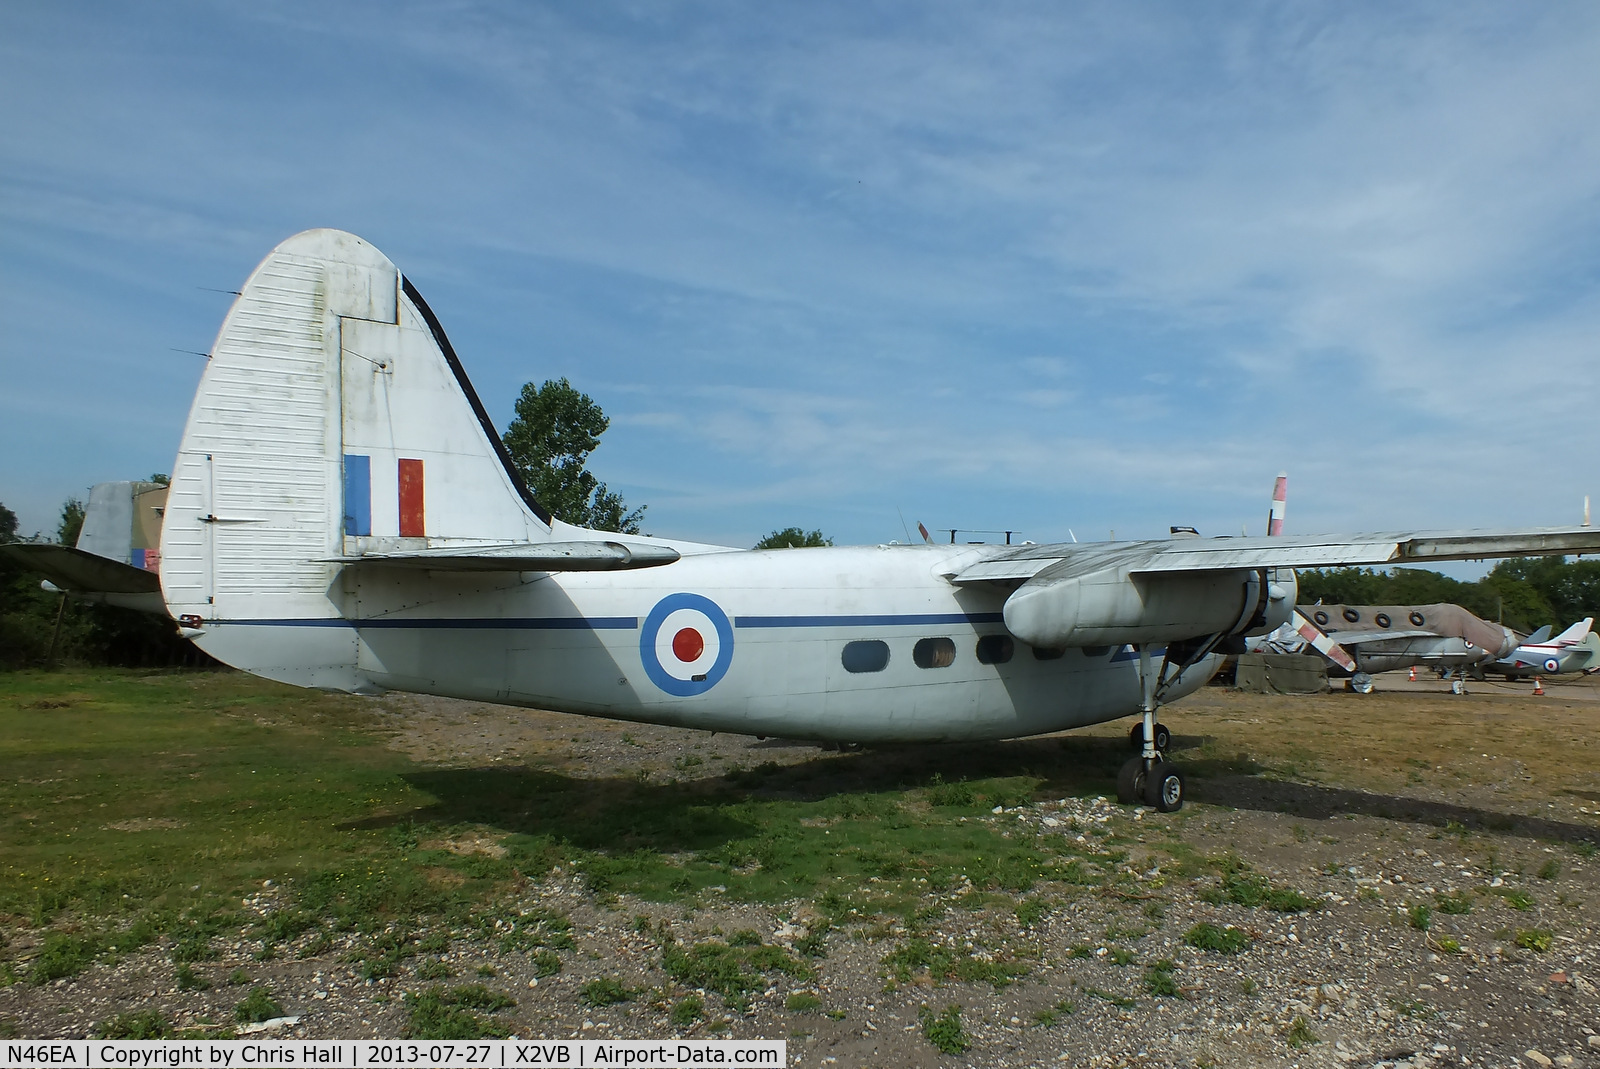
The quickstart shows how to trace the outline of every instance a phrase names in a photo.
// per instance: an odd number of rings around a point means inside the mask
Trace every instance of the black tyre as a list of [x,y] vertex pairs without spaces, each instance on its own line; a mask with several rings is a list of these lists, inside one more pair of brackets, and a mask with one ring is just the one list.
[[1142,758],[1134,757],[1125,762],[1119,772],[1117,780],[1117,793],[1119,802],[1125,804],[1136,804],[1142,802],[1145,785],[1146,775]]
[[1144,802],[1162,813],[1174,812],[1182,808],[1184,802],[1185,788],[1184,778],[1175,765],[1162,761],[1155,764],[1146,775],[1143,786]]
[[[1156,749],[1162,753],[1166,753],[1170,745],[1171,735],[1167,727],[1163,724],[1157,723],[1155,728],[1156,738]],[[1142,751],[1144,743],[1143,722],[1134,725],[1129,734],[1129,742],[1131,748]]]

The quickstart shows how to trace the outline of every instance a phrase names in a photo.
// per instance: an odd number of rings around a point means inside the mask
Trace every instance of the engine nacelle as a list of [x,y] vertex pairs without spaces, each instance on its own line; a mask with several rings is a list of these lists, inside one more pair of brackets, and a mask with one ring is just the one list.
[[1015,637],[1035,647],[1054,648],[1177,642],[1218,634],[1249,635],[1268,633],[1292,618],[1298,585],[1292,569],[1150,572],[1133,572],[1129,567],[1111,567],[1080,574],[1067,560],[1029,579],[1010,596],[1004,606],[1004,623]]

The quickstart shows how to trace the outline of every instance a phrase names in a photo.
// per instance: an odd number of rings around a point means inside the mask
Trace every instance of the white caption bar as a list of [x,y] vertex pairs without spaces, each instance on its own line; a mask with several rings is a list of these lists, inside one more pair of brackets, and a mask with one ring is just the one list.
[[7,1067],[110,1067],[136,1069],[234,1069],[259,1066],[332,1067],[336,1069],[365,1069],[369,1067],[437,1067],[441,1069],[477,1069],[481,1067],[510,1067],[514,1069],[614,1069],[620,1067],[737,1066],[786,1067],[787,1043],[780,1040],[605,1041],[601,1040],[368,1041],[328,1040],[142,1040],[42,1041],[8,1040],[0,1044]]

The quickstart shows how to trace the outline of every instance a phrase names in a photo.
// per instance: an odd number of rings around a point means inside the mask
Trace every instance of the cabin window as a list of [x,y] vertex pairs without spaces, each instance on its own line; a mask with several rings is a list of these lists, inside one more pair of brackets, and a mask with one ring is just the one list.
[[988,635],[978,638],[976,652],[978,661],[983,664],[1004,664],[1012,659],[1014,652],[1014,641],[1009,635]]
[[1107,645],[1091,646],[1082,648],[1082,652],[1085,657],[1092,658],[1097,658],[1107,656],[1111,651],[1111,647]]
[[1055,649],[1036,647],[1032,647],[1032,652],[1035,659],[1042,661],[1061,659],[1065,653],[1065,649]]
[[920,639],[913,648],[913,660],[918,667],[926,669],[948,667],[955,662],[955,645],[951,639],[945,637]]
[[853,673],[874,673],[884,670],[889,662],[890,652],[888,643],[878,640],[860,640],[847,643],[843,648],[841,660],[846,671]]

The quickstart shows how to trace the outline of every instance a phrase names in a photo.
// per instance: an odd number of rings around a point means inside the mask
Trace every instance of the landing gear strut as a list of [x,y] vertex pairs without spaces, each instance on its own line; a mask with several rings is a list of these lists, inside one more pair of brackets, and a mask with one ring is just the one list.
[[1181,810],[1184,801],[1185,785],[1183,774],[1163,756],[1172,741],[1167,727],[1157,723],[1155,717],[1162,693],[1181,676],[1182,671],[1208,654],[1222,637],[1218,635],[1192,649],[1170,679],[1166,671],[1173,664],[1170,646],[1159,675],[1154,671],[1148,647],[1143,645],[1138,648],[1143,720],[1130,731],[1130,741],[1140,749],[1140,754],[1123,764],[1117,779],[1119,801],[1126,804],[1143,803],[1163,813]]

